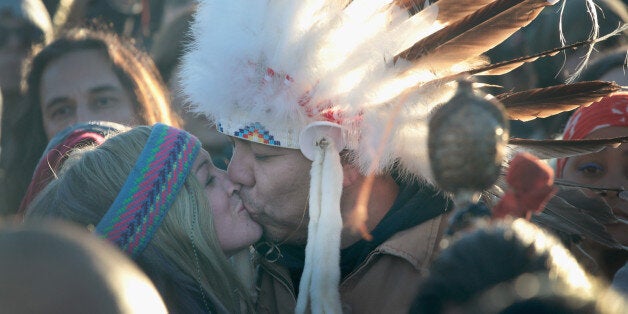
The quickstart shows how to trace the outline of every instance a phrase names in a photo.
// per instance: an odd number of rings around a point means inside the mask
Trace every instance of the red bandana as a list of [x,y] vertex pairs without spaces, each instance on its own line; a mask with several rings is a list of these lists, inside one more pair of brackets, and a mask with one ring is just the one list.
[[[581,107],[577,109],[568,121],[563,134],[563,139],[568,140],[579,139],[583,139],[591,133],[599,129],[614,126],[628,126],[628,93],[619,93],[607,97],[586,107]],[[567,158],[557,159],[556,172],[557,177],[561,177]]]

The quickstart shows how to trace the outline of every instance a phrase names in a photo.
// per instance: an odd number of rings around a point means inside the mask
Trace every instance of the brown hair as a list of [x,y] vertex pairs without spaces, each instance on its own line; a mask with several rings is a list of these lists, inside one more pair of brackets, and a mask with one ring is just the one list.
[[17,116],[17,120],[8,135],[15,144],[6,160],[5,166],[6,174],[5,180],[12,184],[4,184],[6,201],[5,213],[15,212],[28,185],[35,167],[45,148],[48,140],[44,130],[40,101],[40,86],[42,76],[48,64],[71,52],[86,50],[96,50],[101,52],[110,60],[113,71],[132,98],[140,124],[150,125],[159,122],[176,127],[181,127],[181,121],[176,112],[171,108],[167,88],[151,58],[144,52],[135,47],[131,41],[122,39],[110,32],[82,28],[70,30],[62,34],[34,54],[29,61],[21,83],[26,99]]

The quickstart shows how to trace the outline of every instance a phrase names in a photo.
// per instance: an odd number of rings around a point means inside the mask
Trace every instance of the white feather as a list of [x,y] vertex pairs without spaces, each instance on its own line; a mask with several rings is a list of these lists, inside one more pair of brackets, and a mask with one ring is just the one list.
[[[280,125],[297,133],[310,122],[323,119],[315,114],[329,108],[319,105],[331,102],[336,110],[343,113],[343,126],[350,128],[366,126],[352,122],[362,119],[363,111],[378,107],[386,108],[401,95],[421,82],[433,79],[426,70],[420,71],[408,62],[391,63],[393,56],[406,49],[416,41],[441,28],[436,21],[438,7],[434,5],[413,16],[388,0],[376,1],[291,1],[287,0],[215,1],[200,1],[192,33],[197,40],[183,60],[183,80],[190,102],[197,106],[197,110],[211,114],[219,121],[236,117],[242,121],[259,122],[265,125]],[[267,67],[282,76],[289,75],[294,81],[286,85],[282,80],[263,81]],[[314,116],[308,116],[297,102],[306,93],[310,93]],[[394,150],[389,157],[380,158],[379,172],[390,166],[397,155]],[[373,161],[372,157],[359,157],[361,164],[367,165]],[[349,130],[354,134],[360,134],[362,130]],[[387,124],[383,118],[376,123]],[[408,72],[413,66],[416,71]]]

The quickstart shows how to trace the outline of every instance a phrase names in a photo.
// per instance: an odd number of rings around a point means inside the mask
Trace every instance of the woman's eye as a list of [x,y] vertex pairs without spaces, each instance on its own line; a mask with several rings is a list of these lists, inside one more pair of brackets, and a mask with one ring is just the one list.
[[601,174],[604,170],[602,166],[598,164],[593,162],[589,162],[578,166],[577,170],[585,175],[589,176],[593,176]]

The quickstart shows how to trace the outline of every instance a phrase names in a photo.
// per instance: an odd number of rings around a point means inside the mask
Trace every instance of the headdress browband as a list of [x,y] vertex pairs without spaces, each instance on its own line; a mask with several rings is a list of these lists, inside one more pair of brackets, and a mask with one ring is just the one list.
[[138,257],[149,242],[176,198],[188,175],[201,147],[201,143],[197,138],[185,131],[162,124],[154,124],[149,138],[138,159],[116,199],[96,227],[96,233],[116,244],[133,258]]

